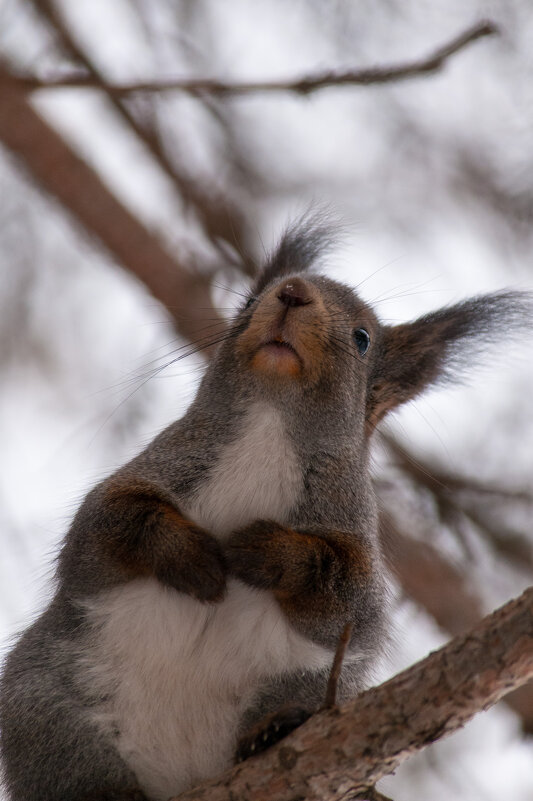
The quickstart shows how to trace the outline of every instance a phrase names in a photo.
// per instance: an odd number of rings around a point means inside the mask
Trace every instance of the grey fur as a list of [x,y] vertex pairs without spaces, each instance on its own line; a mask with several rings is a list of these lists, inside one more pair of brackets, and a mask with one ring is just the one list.
[[[341,600],[346,614],[336,621],[296,617],[291,623],[308,638],[332,651],[347,617],[355,624],[350,650],[360,658],[346,665],[340,687],[344,698],[360,690],[386,636],[386,580],[379,547],[376,504],[369,476],[365,407],[372,375],[383,373],[385,356],[380,352],[382,332],[373,312],[347,287],[320,276],[306,276],[328,308],[336,310],[330,322],[340,341],[330,347],[331,370],[327,379],[303,394],[298,387],[266,390],[264,382],[245,372],[235,357],[235,341],[246,328],[263,294],[280,278],[302,272],[329,241],[323,226],[292,230],[255,284],[256,304],[240,312],[204,376],[195,401],[185,416],[162,432],[145,451],[119,470],[115,477],[140,477],[153,483],[180,508],[188,508],[198,489],[204,485],[224,448],[238,437],[247,410],[253,403],[266,399],[282,416],[301,469],[303,490],[288,518],[277,522],[319,535],[332,529],[351,533],[367,550],[373,562],[373,574],[366,587],[354,587]],[[7,790],[11,801],[99,801],[137,787],[137,778],[117,752],[114,732],[96,727],[91,712],[104,701],[81,681],[81,660],[92,648],[94,633],[85,612],[85,605],[122,581],[114,564],[102,552],[98,533],[105,523],[106,507],[103,498],[110,479],[90,491],[74,520],[59,556],[56,594],[50,606],[24,634],[8,658],[2,680],[0,708],[1,748]],[[323,699],[328,671],[322,668],[276,674],[255,687],[255,698],[241,719],[239,730],[256,723],[260,717],[289,701],[315,709]],[[378,356],[365,362],[354,351],[349,328],[353,319],[376,328],[373,345]],[[494,299],[484,306],[465,307],[467,313],[488,331],[498,302]],[[443,372],[439,366],[438,375],[433,373],[417,392]],[[467,325],[461,337],[470,335]]]

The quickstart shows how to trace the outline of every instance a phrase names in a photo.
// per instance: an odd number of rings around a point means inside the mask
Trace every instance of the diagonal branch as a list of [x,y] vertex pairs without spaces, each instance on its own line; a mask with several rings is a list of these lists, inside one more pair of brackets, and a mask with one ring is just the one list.
[[[186,266],[168,253],[156,237],[127,209],[118,201],[91,167],[71,149],[58,133],[39,116],[21,94],[13,88],[6,91],[0,104],[0,140],[21,159],[41,186],[58,200],[77,222],[102,243],[121,265],[135,275],[168,310],[173,317],[178,332],[188,340],[196,339],[208,322],[221,321],[212,305],[208,283],[204,276],[189,271]],[[0,81],[5,87],[9,86],[9,74],[0,66]]]
[[[443,67],[449,58],[477,39],[498,33],[497,27],[491,21],[483,21],[473,26],[438,48],[428,56],[407,63],[345,71],[327,71],[297,79],[277,81],[231,83],[215,79],[173,79],[148,82],[117,84],[106,84],[105,91],[110,95],[120,97],[138,92],[155,92],[178,91],[193,95],[232,96],[257,93],[293,92],[305,95],[331,86],[386,84],[435,72]],[[92,75],[74,75],[45,80],[30,76],[18,76],[18,85],[23,92],[30,92],[39,89],[62,88],[101,88],[101,82]]]
[[[104,92],[123,121],[143,143],[159,166],[171,181],[184,202],[193,209],[207,236],[215,248],[220,251],[224,262],[236,241],[237,247],[241,252],[246,224],[242,213],[231,200],[212,187],[208,191],[192,178],[186,170],[168,155],[153,124],[139,122],[135,115],[120,96],[108,91],[105,77],[96,65],[78,44],[70,29],[61,9],[51,0],[32,0],[33,4],[54,31],[63,50],[81,65],[95,85]],[[244,267],[249,274],[253,274],[252,265],[244,260],[239,266]],[[221,248],[219,239],[224,239],[228,246]]]
[[[482,617],[482,603],[472,588],[466,572],[449,560],[442,552],[429,542],[417,540],[400,530],[388,513],[382,513],[380,524],[382,539],[391,569],[397,576],[405,593],[429,613],[438,625],[453,636],[463,634],[470,628],[477,624]],[[533,680],[505,696],[504,702],[521,717],[523,732],[533,735]]]
[[[411,478],[415,484],[427,490],[433,495],[443,519],[451,514],[455,516],[460,515],[469,520],[480,529],[495,550],[517,565],[533,570],[533,547],[530,541],[520,533],[502,529],[501,524],[494,524],[486,513],[487,505],[486,500],[491,496],[500,503],[504,500],[532,504],[533,497],[529,491],[519,490],[511,490],[482,483],[473,479],[453,477],[439,469],[436,465],[425,463],[420,456],[414,457],[392,436],[382,432],[381,439],[405,474]],[[483,503],[474,504],[463,496],[482,496]]]
[[533,587],[487,617],[468,634],[454,639],[447,645],[385,683],[366,692],[345,706],[319,713],[284,740],[264,754],[239,765],[218,778],[179,796],[179,801],[233,801],[294,801],[336,801],[360,793],[391,772],[410,755],[461,727],[478,712],[488,708],[510,691],[533,677]]

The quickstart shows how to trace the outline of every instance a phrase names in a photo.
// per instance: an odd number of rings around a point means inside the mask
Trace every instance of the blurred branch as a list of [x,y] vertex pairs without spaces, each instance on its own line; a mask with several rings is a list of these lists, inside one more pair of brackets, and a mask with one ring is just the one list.
[[[395,438],[382,432],[382,440],[403,472],[417,485],[427,490],[433,495],[442,519],[449,522],[462,516],[470,520],[485,536],[494,549],[519,566],[533,570],[533,543],[522,534],[504,528],[487,513],[487,502],[489,495],[501,504],[502,500],[515,502],[519,501],[533,505],[533,495],[528,491],[508,489],[480,482],[474,479],[452,476],[440,470],[433,464],[424,463],[419,456],[415,457],[399,444]],[[477,504],[472,499],[472,495],[482,495],[482,502]]]
[[[380,520],[380,532],[389,564],[399,580],[406,595],[424,608],[441,628],[447,631],[453,636],[464,634],[467,630],[477,624],[482,617],[482,604],[471,585],[470,577],[430,543],[417,540],[401,531],[388,513],[382,513]],[[533,682],[529,682],[505,697],[505,703],[520,716],[524,733],[533,734]]]
[[491,706],[508,692],[533,677],[533,587],[488,617],[465,636],[457,637],[445,646],[383,684],[367,691],[342,707],[320,712],[278,744],[261,755],[238,765],[232,770],[180,796],[178,801],[232,801],[292,801],[297,798],[307,801],[339,801],[348,797],[360,797],[382,777],[390,773],[410,755],[461,727],[478,712]]
[[527,234],[531,235],[531,223],[533,219],[533,195],[528,183],[522,188],[517,185],[516,176],[510,176],[506,173],[499,175],[490,159],[484,158],[472,148],[467,148],[463,145],[458,150],[456,158],[456,184],[460,190],[478,202],[482,202],[487,207],[498,217],[502,217],[510,224]]
[[[245,269],[248,274],[253,274],[253,266],[243,255],[244,230],[246,226],[243,214],[228,196],[222,196],[220,191],[212,187],[207,191],[167,154],[161,143],[156,127],[145,121],[142,125],[117,93],[110,91],[103,74],[76,41],[62,12],[52,0],[32,0],[33,4],[53,29],[62,48],[77,62],[84,68],[96,87],[104,92],[124,122],[144,144],[154,159],[173,184],[183,201],[193,209],[209,240],[219,252],[225,262],[229,261],[231,252],[235,247],[242,257],[235,266]],[[225,247],[220,245],[221,238],[227,243]]]
[[[471,27],[426,57],[408,63],[340,72],[328,71],[296,79],[284,81],[249,82],[233,83],[212,79],[172,79],[149,82],[104,85],[108,96],[121,97],[132,93],[178,91],[193,95],[206,95],[225,96],[267,92],[292,92],[305,95],[331,86],[386,84],[435,72],[443,67],[449,58],[477,39],[498,33],[497,27],[491,21],[483,21]],[[45,80],[31,76],[15,76],[21,92],[30,92],[41,89],[64,88],[104,88],[99,77],[90,74],[65,76]]]
[[221,320],[212,305],[207,278],[187,270],[185,265],[169,255],[154,235],[147,230],[136,217],[119,202],[98,176],[34,110],[13,85],[11,91],[9,74],[0,66],[0,82],[6,91],[0,104],[0,139],[11,150],[20,157],[41,186],[59,200],[62,204],[89,233],[97,237],[123,267],[132,272],[169,311],[180,334],[189,340],[196,339],[206,324]]

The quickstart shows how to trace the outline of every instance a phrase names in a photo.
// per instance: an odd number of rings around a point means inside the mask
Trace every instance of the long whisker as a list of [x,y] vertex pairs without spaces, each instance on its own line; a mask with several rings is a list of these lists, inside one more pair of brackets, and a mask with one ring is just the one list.
[[201,345],[202,346],[192,348],[187,352],[180,355],[161,366],[149,372],[147,376],[142,380],[140,384],[127,394],[107,416],[97,430],[91,440],[91,444],[96,437],[113,416],[117,413],[120,408],[149,381],[153,378],[157,377],[161,372],[169,367],[173,364],[183,359],[196,354],[216,344],[219,344],[229,338],[234,332],[232,329],[223,336]]

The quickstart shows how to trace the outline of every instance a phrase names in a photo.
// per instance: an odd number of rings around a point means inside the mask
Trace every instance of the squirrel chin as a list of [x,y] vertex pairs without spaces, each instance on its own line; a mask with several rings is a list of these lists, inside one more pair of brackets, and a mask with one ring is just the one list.
[[287,378],[296,378],[300,376],[303,369],[303,365],[301,359],[295,350],[289,343],[280,341],[270,341],[260,346],[254,355],[251,362],[252,369],[268,375]]

